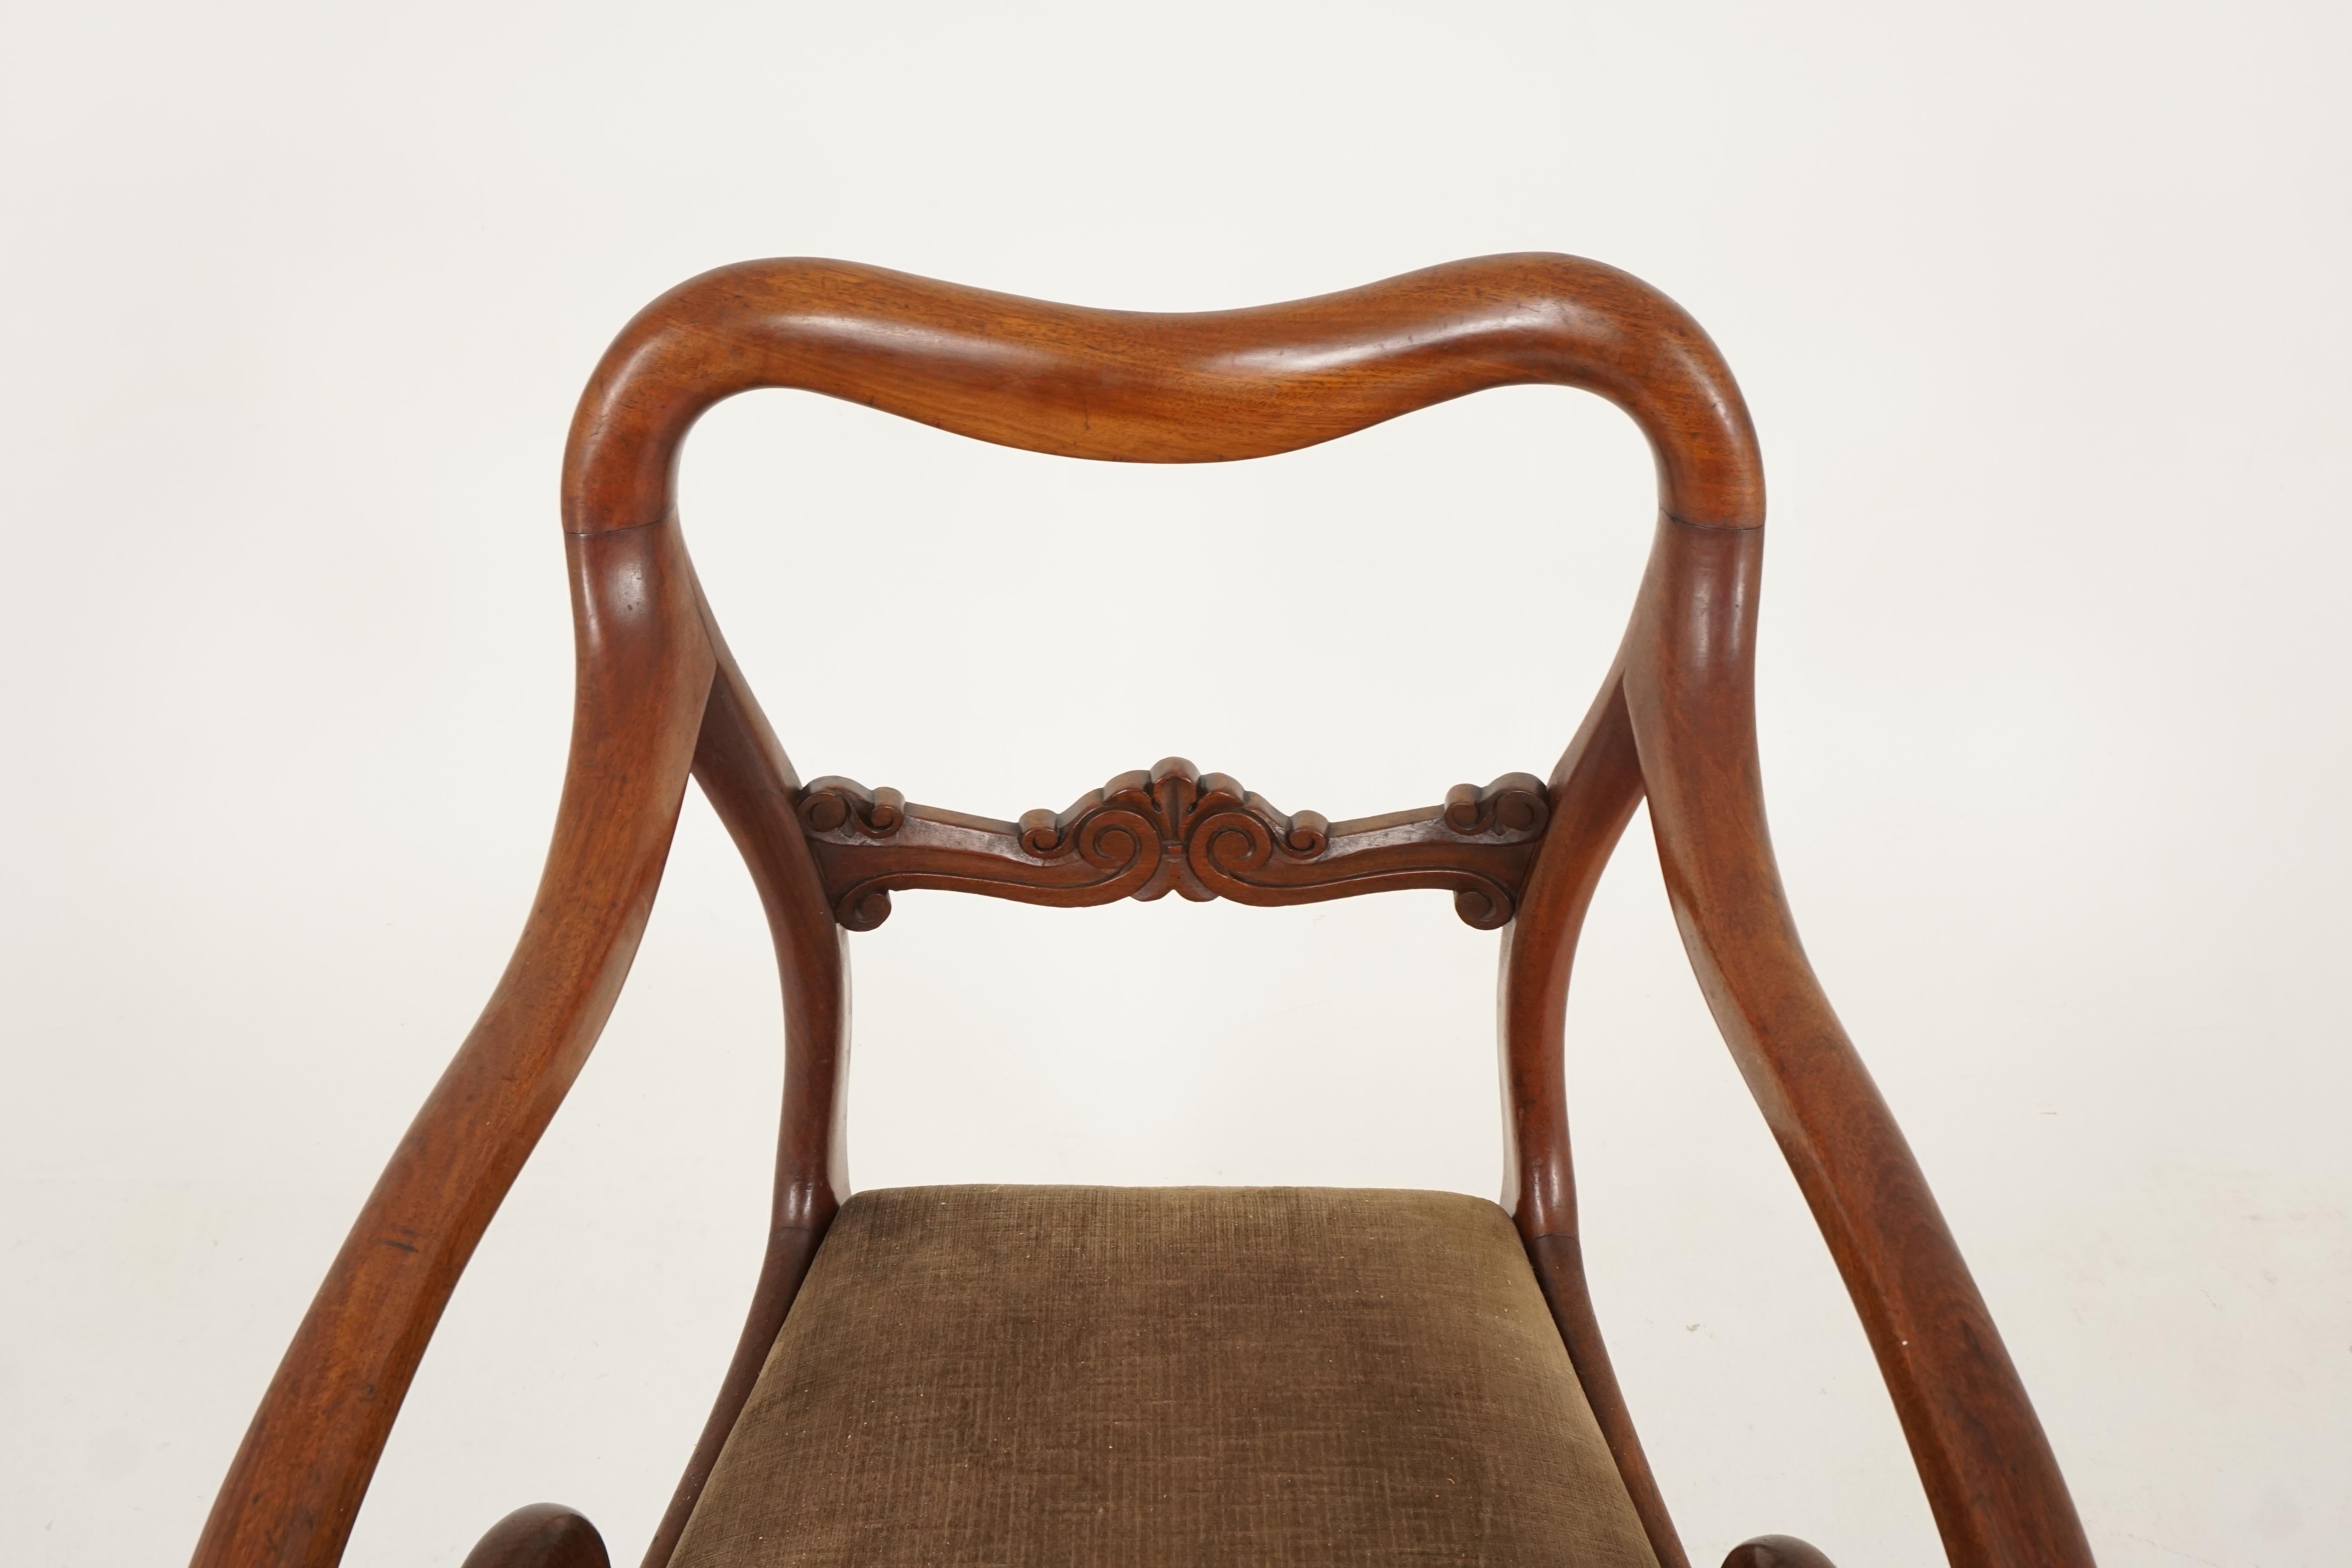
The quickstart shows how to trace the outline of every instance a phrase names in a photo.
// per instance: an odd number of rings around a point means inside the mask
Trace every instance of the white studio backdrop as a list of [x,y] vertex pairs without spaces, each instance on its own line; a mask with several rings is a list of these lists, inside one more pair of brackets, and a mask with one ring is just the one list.
[[[2103,1563],[2324,1564],[2352,1537],[2352,1009],[2347,1009],[2347,305],[2352,233],[2347,14],[2331,5],[898,7],[32,5],[0,9],[0,466],[6,499],[0,792],[0,1562],[73,1566],[181,1562],[269,1373],[371,1182],[501,970],[533,889],[563,764],[572,656],[553,490],[571,403],[605,342],[646,299],[708,266],[766,254],[829,254],[1055,300],[1171,310],[1282,300],[1493,250],[1564,249],[1626,266],[1683,301],[1720,342],[1754,408],[1774,491],[1759,683],[1774,836],[1814,961],[1924,1162],[2046,1423]],[[1281,459],[1191,470],[1087,466],[982,447],[837,403],[771,392],[719,408],[688,445],[683,515],[721,619],[799,765],[1006,817],[1174,752],[1333,817],[1436,800],[1452,782],[1549,766],[1606,668],[1648,542],[1651,470],[1630,423],[1587,395],[1493,393]],[[859,1186],[960,1180],[1498,1186],[1490,937],[1422,893],[1279,912],[1170,902],[1066,914],[922,894],[861,939],[849,1157]],[[456,1293],[352,1540],[353,1568],[448,1564],[515,1505],[571,1502],[635,1561],[707,1411],[757,1267],[780,1076],[773,973],[752,891],[706,806],[692,797],[635,976],[601,1047]],[[1571,1011],[1571,1092],[1595,1295],[1637,1418],[1696,1562],[1780,1530],[1858,1566],[1942,1561],[1890,1406],[1827,1255],[1695,993],[1638,817],[1593,910]]]

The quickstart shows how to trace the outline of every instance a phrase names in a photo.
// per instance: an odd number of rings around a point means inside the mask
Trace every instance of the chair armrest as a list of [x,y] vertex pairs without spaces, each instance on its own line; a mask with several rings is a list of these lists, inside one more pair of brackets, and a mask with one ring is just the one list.
[[192,1568],[331,1568],[338,1562],[394,1418],[455,1284],[498,1207],[582,1068],[618,994],[646,924],[684,795],[716,664],[700,616],[692,570],[674,526],[569,540],[579,652],[571,758],[545,869],[521,942],[480,1017],[399,1143],[279,1365],[232,1464],[197,1546]]
[[1907,1438],[1949,1560],[1958,1568],[2093,1568],[2094,1558],[2046,1435],[1910,1147],[1830,1003],[1805,953],[1770,846],[1756,739],[1754,655],[1763,532],[1692,528],[1664,517],[1625,647],[1622,689],[1670,902],[1709,1009],[1821,1229],[1860,1315]]

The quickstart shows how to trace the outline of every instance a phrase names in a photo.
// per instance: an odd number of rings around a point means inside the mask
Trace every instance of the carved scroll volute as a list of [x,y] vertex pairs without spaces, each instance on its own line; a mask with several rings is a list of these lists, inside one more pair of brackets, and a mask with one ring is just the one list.
[[832,865],[823,847],[826,843],[886,842],[899,833],[907,820],[907,804],[901,792],[887,786],[872,791],[846,776],[828,775],[811,781],[802,791],[796,808],[804,832],[811,840],[838,922],[850,931],[871,931],[887,920],[891,909],[888,890],[880,887],[852,889],[845,897],[835,886]]
[[885,839],[896,834],[905,822],[906,802],[900,791],[886,786],[873,791],[846,777],[826,776],[811,782],[803,791],[798,810],[805,829],[815,836],[845,832],[871,839]]
[[1120,774],[1057,812],[1039,808],[1010,823],[906,804],[902,795],[836,777],[819,779],[804,789],[797,808],[839,921],[852,931],[870,931],[888,916],[892,888],[923,888],[967,891],[1064,907],[1177,895],[1197,901],[1223,898],[1255,905],[1288,905],[1383,890],[1423,888],[1452,890],[1459,917],[1479,930],[1507,924],[1550,814],[1546,786],[1531,773],[1507,773],[1486,786],[1458,785],[1444,805],[1334,824],[1317,812],[1286,813],[1226,773],[1202,773],[1183,757],[1169,757],[1150,768]]
[[1223,893],[1214,874],[1202,875],[1203,846],[1234,832],[1256,844],[1279,843],[1294,857],[1311,858],[1323,853],[1328,825],[1313,812],[1294,820],[1223,773],[1202,773],[1188,759],[1171,755],[1148,769],[1121,773],[1057,814],[1037,809],[1018,822],[1020,849],[1041,862],[1073,854],[1102,868],[1129,891],[1113,895],[1150,901],[1174,892],[1192,901],[1210,901]]
[[1181,847],[1202,782],[1194,764],[1181,757],[1168,757],[1149,769],[1121,773],[1057,814],[1038,808],[1024,815],[1019,823],[1019,846],[1024,854],[1042,863],[1073,857],[1104,874],[1094,887],[1104,902],[1125,897],[1151,901],[1176,889],[1191,899],[1214,896],[1184,886],[1166,850],[1171,846]]
[[1520,838],[1539,837],[1548,826],[1549,812],[1548,791],[1542,780],[1530,773],[1516,772],[1504,774],[1482,788],[1467,784],[1457,784],[1448,791],[1444,810],[1446,823],[1455,833],[1467,837],[1513,837]]
[[[1516,772],[1504,774],[1482,788],[1465,783],[1449,789],[1444,809],[1444,820],[1452,831],[1465,837],[1529,846],[1530,854],[1549,824],[1550,812],[1548,790],[1543,781],[1531,773]],[[1497,930],[1511,921],[1525,875],[1524,862],[1517,880],[1504,890],[1482,883],[1457,888],[1454,898],[1457,916],[1477,930]]]
[[1207,800],[1187,846],[1188,870],[1208,896],[1252,901],[1251,892],[1264,890],[1265,874],[1280,866],[1304,866],[1320,860],[1330,849],[1330,824],[1321,814],[1309,811],[1292,816],[1282,812],[1263,795],[1244,790],[1226,774],[1211,775],[1222,787]]

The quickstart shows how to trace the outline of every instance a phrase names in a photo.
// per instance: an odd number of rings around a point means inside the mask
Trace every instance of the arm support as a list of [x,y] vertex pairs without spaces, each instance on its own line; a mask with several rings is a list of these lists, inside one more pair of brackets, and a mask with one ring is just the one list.
[[1913,1154],[1814,975],[1797,933],[1769,842],[1756,746],[1752,670],[1761,536],[1694,528],[1664,518],[1626,643],[1624,689],[1668,892],[1689,956],[1717,1025],[1808,1201],[1856,1306],[1897,1410],[1951,1562],[1972,1568],[2089,1568],[2093,1557],[2043,1430]]
[[194,1557],[194,1568],[330,1568],[339,1560],[393,1422],[447,1299],[482,1233],[582,1067],[616,999],[645,926],[676,823],[714,664],[695,608],[692,572],[672,526],[570,541],[579,659],[571,758],[547,867],[519,947],[480,1018],[414,1121],[369,1199],[280,1364],[224,1483]]
[[974,437],[1063,456],[1125,461],[1208,462],[1291,451],[1484,387],[1544,382],[1589,388],[1624,408],[1649,438],[1660,479],[1659,543],[1616,672],[1551,786],[1553,816],[1507,952],[1503,1006],[1516,1214],[1663,1562],[1682,1560],[1602,1356],[1577,1255],[1558,1026],[1578,924],[1614,839],[1646,794],[1677,920],[1717,1019],[1818,1218],[1868,1329],[1955,1563],[2087,1566],[2091,1558],[2040,1426],[1911,1155],[1815,982],[1791,924],[1766,834],[1754,749],[1751,653],[1765,496],[1755,436],[1736,384],[1707,336],[1673,301],[1617,269],[1572,258],[1525,254],[1457,262],[1346,292],[1255,310],[1160,316],[1051,305],[830,260],[751,262],[695,278],[639,313],[604,355],[574,415],[562,479],[580,660],[572,749],[553,846],[530,921],[506,976],[381,1178],[264,1398],[197,1548],[195,1568],[332,1568],[428,1338],[473,1247],[587,1056],[630,967],[692,767],[753,866],[785,973],[788,1082],[771,1253],[737,1362],[654,1550],[664,1560],[838,1197],[845,973],[819,868],[789,814],[798,782],[707,622],[673,512],[679,445],[704,410],[743,390],[791,386],[851,400]]

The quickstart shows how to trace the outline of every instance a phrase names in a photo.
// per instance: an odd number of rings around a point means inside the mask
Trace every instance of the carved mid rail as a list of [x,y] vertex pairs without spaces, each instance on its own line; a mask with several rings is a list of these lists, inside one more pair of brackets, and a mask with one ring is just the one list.
[[870,931],[888,917],[892,889],[928,889],[972,892],[1061,908],[1177,894],[1197,902],[1221,898],[1260,906],[1287,905],[1402,889],[1451,889],[1458,915],[1476,930],[1496,930],[1510,922],[1551,813],[1546,784],[1531,773],[1509,773],[1485,786],[1456,784],[1443,805],[1333,824],[1312,811],[1287,814],[1223,773],[1202,773],[1184,758],[1171,756],[1149,770],[1122,773],[1060,812],[1041,808],[1007,822],[908,803],[899,792],[833,776],[814,780],[800,793],[797,810],[835,919],[849,931]]
[[[993,294],[842,262],[799,258],[745,263],[693,279],[640,312],[604,355],[574,415],[562,489],[579,659],[571,759],[541,889],[505,977],[389,1163],[265,1395],[199,1542],[193,1568],[336,1568],[399,1406],[460,1273],[596,1042],[638,950],[691,772],[745,855],[774,935],[784,1005],[784,1095],[769,1245],[737,1353],[645,1563],[667,1565],[849,1184],[843,1139],[849,1011],[844,930],[877,925],[896,888],[956,889],[1065,907],[1167,894],[1283,905],[1389,889],[1447,888],[1472,926],[1504,930],[1501,1007],[1511,1211],[1661,1568],[1689,1568],[1616,1384],[1583,1279],[1561,1064],[1570,970],[1593,887],[1631,815],[1645,801],[1669,898],[1706,1001],[1827,1239],[1875,1351],[1952,1563],[1972,1568],[2094,1568],[2090,1550],[2045,1435],[1914,1157],[1806,960],[1769,845],[1757,753],[1753,673],[1766,494],[1755,433],[1738,387],[1706,333],[1673,301],[1622,271],[1570,257],[1470,258],[1331,296],[1246,310],[1176,316],[1092,310]],[[1343,823],[1292,814],[1178,759],[1012,824],[927,808],[835,778],[804,788],[738,669],[696,581],[677,514],[676,467],[688,429],[717,402],[761,386],[844,398],[982,440],[1072,458],[1142,462],[1226,461],[1294,450],[1488,386],[1580,385],[1618,404],[1649,437],[1659,479],[1655,546],[1619,657],[1549,786],[1519,773],[1424,810]],[[594,1564],[596,1533],[567,1510],[532,1509],[495,1530],[477,1564]],[[1796,1542],[1767,1537],[1738,1550],[1731,1568],[1819,1562]]]

